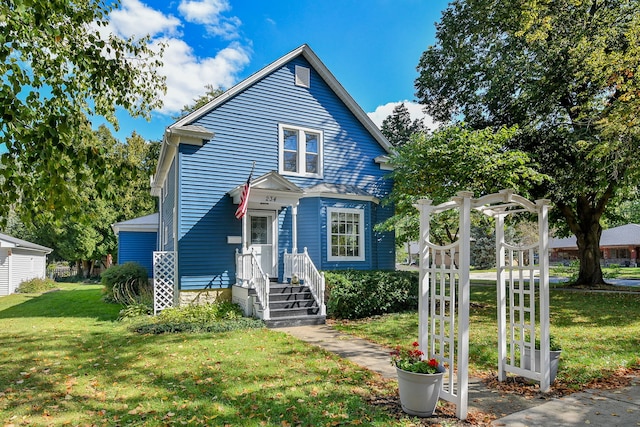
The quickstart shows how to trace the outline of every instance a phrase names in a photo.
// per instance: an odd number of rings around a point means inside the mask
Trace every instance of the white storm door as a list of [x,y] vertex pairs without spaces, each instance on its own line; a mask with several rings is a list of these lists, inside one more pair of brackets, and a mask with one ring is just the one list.
[[277,229],[275,225],[276,216],[275,212],[256,211],[250,212],[248,214],[249,249],[254,251],[264,273],[270,277],[277,277],[277,241],[275,233]]

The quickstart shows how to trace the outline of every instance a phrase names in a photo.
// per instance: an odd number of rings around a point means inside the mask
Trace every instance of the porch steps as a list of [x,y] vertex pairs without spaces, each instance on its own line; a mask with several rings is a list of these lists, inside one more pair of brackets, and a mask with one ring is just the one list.
[[324,324],[327,316],[319,315],[320,309],[311,292],[307,286],[278,283],[271,283],[269,296],[270,320],[265,321],[267,327],[272,328]]

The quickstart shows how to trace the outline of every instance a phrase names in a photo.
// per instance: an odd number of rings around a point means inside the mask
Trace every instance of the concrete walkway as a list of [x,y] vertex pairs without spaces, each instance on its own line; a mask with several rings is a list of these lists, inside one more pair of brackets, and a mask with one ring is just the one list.
[[[527,399],[521,396],[506,393],[501,395],[497,390],[488,389],[479,379],[469,378],[469,408],[501,417],[492,423],[496,426],[583,426],[587,424],[595,426],[640,426],[640,378],[635,377],[629,387],[613,391],[592,390],[573,394],[559,399],[546,400],[536,399]],[[396,378],[395,368],[390,364],[389,350],[385,348],[356,337],[341,333],[327,325],[287,327],[279,329],[299,339],[334,353],[355,363],[376,372],[387,378]]]

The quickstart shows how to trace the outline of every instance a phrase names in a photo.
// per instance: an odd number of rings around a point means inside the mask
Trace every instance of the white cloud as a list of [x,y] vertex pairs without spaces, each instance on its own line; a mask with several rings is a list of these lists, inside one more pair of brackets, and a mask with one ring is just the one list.
[[224,12],[231,10],[230,4],[225,0],[182,0],[178,8],[179,11],[189,23],[204,24],[208,33],[229,40],[234,39],[239,37],[238,30],[241,24],[240,19],[234,16],[230,17],[223,16]]
[[[185,104],[191,104],[193,100],[205,92],[205,85],[211,85],[217,88],[226,89],[234,85],[238,79],[238,75],[249,63],[251,50],[236,41],[216,52],[215,56],[198,57],[191,46],[181,38],[182,34],[179,30],[183,25],[182,21],[173,15],[169,15],[145,5],[138,0],[123,0],[119,9],[112,11],[109,16],[109,28],[100,29],[102,34],[114,33],[122,37],[142,37],[148,34],[152,37],[151,48],[157,52],[160,44],[164,44],[163,66],[158,72],[166,77],[167,92],[163,97],[163,106],[160,112],[169,115],[177,115]],[[221,20],[219,14],[230,8],[225,0],[210,0],[208,1],[183,1],[178,10],[189,20],[207,25],[207,31],[226,37],[236,31],[241,22],[234,17]]]
[[178,28],[182,25],[179,19],[171,15],[166,15],[159,11],[151,8],[137,0],[123,0],[120,8],[113,11],[109,14],[110,27],[113,32],[123,37],[130,37],[134,36],[139,38],[149,35],[153,38],[161,34],[166,35],[174,35],[178,33]]
[[238,44],[233,44],[219,51],[215,57],[200,58],[196,57],[191,47],[182,40],[176,39],[161,40],[166,46],[164,56],[164,64],[161,73],[167,77],[167,92],[163,99],[164,103],[162,112],[168,114],[174,114],[180,111],[185,104],[191,104],[194,98],[204,94],[206,84],[225,89],[235,84],[237,80],[237,75],[249,62],[249,50]]
[[434,123],[433,119],[422,110],[422,105],[404,100],[406,101],[392,102],[377,107],[374,112],[366,113],[376,125],[380,128],[384,120],[393,113],[394,108],[402,103],[404,103],[410,114],[412,120],[418,119],[422,119],[429,130],[434,130],[439,126]]

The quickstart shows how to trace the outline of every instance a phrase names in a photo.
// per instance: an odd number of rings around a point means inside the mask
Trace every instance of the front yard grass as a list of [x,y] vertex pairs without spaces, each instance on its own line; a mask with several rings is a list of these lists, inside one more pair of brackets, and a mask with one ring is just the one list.
[[[562,352],[556,385],[578,390],[592,381],[611,377],[619,367],[632,368],[640,366],[640,293],[607,293],[553,290],[550,293],[551,332],[562,345]],[[497,346],[496,293],[495,286],[471,286],[470,328],[470,371],[472,375],[485,375],[492,372],[497,373]],[[418,334],[418,312],[385,315],[365,320],[336,322],[334,328],[392,348],[399,344],[404,345],[415,340]]]
[[409,419],[399,419],[366,402],[369,395],[394,395],[396,386],[332,354],[310,346],[284,333],[266,329],[250,329],[223,333],[140,335],[130,331],[125,324],[116,321],[120,307],[102,302],[99,285],[61,284],[59,291],[42,294],[11,295],[0,299],[0,403],[0,424],[17,426],[90,425],[102,426],[229,425],[237,426],[346,425],[410,426]]

